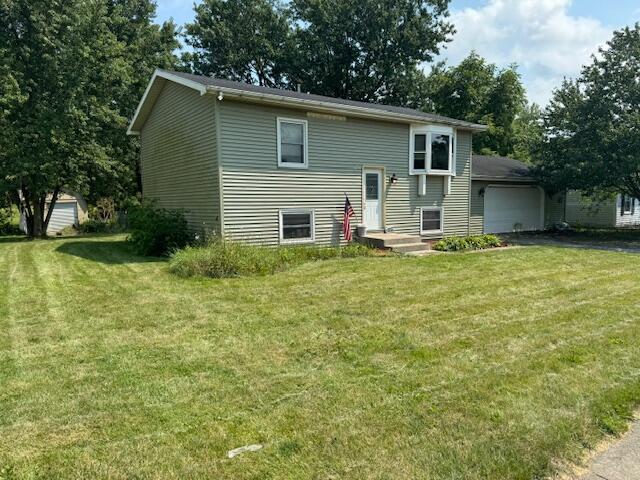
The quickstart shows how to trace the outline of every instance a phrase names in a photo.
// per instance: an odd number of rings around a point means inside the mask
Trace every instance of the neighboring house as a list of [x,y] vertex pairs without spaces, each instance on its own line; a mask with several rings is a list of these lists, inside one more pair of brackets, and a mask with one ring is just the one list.
[[520,161],[508,158],[474,155],[471,197],[471,212],[470,219],[472,230],[487,233],[499,233],[544,230],[564,220],[564,195],[548,195],[533,179],[527,165]]
[[[88,218],[88,207],[83,197],[79,194],[72,194],[62,193],[59,196],[50,219],[47,232],[49,234],[55,234],[61,231],[66,227],[81,224]],[[20,228],[26,233],[26,220],[24,214],[21,214],[20,221]],[[45,212],[49,210],[50,198],[46,201]]]
[[[264,244],[306,243],[337,244],[343,240],[341,235],[344,201],[347,194],[357,215],[352,224],[364,224],[369,232],[393,232],[421,240],[481,233],[484,228],[484,205],[488,200],[489,230],[514,230],[514,223],[522,223],[522,228],[543,228],[547,217],[533,220],[517,217],[494,220],[494,205],[512,206],[509,195],[494,194],[496,183],[527,185],[521,180],[489,178],[483,193],[489,199],[472,199],[471,157],[473,133],[487,130],[485,126],[408,109],[267,88],[213,78],[158,70],[153,75],[127,132],[140,137],[143,195],[170,209],[183,209],[193,230],[213,232],[231,239]],[[541,209],[545,212],[551,203],[539,193]]]
[[567,194],[566,216],[566,220],[569,224],[576,225],[600,227],[627,227],[640,226],[640,202],[639,200],[626,195],[619,194],[610,199],[604,200],[595,200],[576,191],[572,191]]

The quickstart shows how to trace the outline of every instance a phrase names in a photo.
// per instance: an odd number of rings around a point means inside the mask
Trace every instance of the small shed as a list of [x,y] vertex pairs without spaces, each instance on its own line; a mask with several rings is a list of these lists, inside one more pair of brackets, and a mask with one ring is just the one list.
[[[48,227],[47,233],[51,235],[57,234],[67,227],[72,226],[77,226],[85,221],[88,217],[88,205],[81,195],[76,193],[61,193],[54,207]],[[21,214],[20,223],[21,229],[26,232],[26,220],[24,214]],[[45,211],[48,211],[51,199],[47,199]]]

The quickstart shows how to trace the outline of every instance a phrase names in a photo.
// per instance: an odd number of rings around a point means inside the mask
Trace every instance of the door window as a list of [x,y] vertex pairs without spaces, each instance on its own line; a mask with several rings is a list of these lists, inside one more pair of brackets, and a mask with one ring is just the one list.
[[375,173],[366,173],[366,200],[379,200],[379,174]]

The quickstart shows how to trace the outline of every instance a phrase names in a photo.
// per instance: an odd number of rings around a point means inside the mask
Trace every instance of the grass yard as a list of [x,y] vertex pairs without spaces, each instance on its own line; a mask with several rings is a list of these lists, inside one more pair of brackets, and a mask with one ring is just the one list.
[[[561,460],[575,460],[606,433],[620,431],[640,397],[640,255],[540,247],[417,258],[361,258],[309,263],[273,276],[224,280],[184,279],[168,274],[166,263],[133,256],[118,236],[28,242],[0,238],[0,478],[53,478],[406,479],[529,479],[547,476]],[[257,442],[264,449],[227,460],[229,449]]]

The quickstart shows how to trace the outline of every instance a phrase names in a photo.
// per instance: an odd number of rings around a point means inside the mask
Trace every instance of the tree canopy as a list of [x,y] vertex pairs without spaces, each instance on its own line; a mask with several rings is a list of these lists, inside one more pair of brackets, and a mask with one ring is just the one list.
[[382,2],[375,0],[293,0],[285,5],[277,0],[206,0],[195,8],[196,14],[194,22],[186,25],[186,43],[196,51],[184,54],[184,60],[193,71],[246,82],[306,91],[318,94],[364,101],[404,104],[413,99],[422,74],[418,68],[421,63],[432,59],[454,32],[452,25],[447,22],[449,0],[389,0]]
[[536,153],[538,164],[537,173],[548,188],[556,190],[572,189],[581,190],[589,194],[602,194],[619,192],[640,198],[640,24],[616,32],[605,48],[601,48],[590,64],[584,67],[580,77],[574,81],[567,80],[554,94],[552,100],[543,115],[543,139],[538,146]]
[[496,154],[524,159],[529,157],[527,143],[530,137],[536,135],[537,118],[533,118],[538,111],[537,107],[528,105],[524,88],[515,65],[504,69],[498,69],[496,65],[488,62],[473,51],[469,56],[456,66],[448,67],[442,63],[435,65],[426,81],[426,91],[424,108],[445,116],[488,125],[490,129],[485,133],[474,135],[474,149],[475,153]]
[[176,62],[171,52],[177,46],[174,25],[166,24],[162,27],[150,24],[156,4],[147,0],[98,0],[87,2],[80,0],[55,1],[47,0],[0,0],[0,39],[2,106],[0,117],[0,182],[11,191],[25,213],[30,235],[44,235],[52,208],[46,208],[49,199],[53,207],[60,191],[76,191],[88,195],[104,191],[130,190],[136,176],[136,144],[125,135],[127,122],[154,67]]

